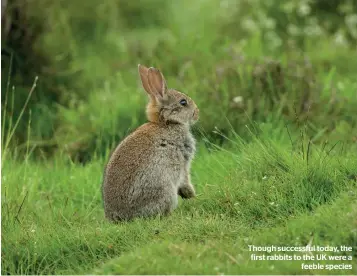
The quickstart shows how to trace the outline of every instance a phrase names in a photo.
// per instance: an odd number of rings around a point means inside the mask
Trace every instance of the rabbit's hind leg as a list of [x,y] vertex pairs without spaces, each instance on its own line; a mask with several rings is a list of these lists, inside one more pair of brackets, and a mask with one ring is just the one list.
[[138,208],[137,215],[139,217],[149,217],[154,216],[161,215],[165,216],[168,215],[177,207],[178,203],[178,199],[177,194],[172,193],[171,195],[168,195],[164,197],[158,198],[154,202],[154,200],[149,202],[143,206],[139,209]]

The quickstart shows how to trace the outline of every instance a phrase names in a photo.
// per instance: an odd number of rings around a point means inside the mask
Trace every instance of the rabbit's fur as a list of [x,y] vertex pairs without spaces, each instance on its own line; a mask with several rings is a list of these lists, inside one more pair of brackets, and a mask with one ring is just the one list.
[[195,152],[195,141],[190,131],[190,126],[198,120],[199,111],[193,100],[186,95],[176,90],[167,88],[165,79],[159,70],[139,65],[138,67],[143,87],[148,94],[150,99],[146,111],[149,122],[143,125],[127,137],[119,144],[110,158],[105,170],[102,191],[105,212],[105,216],[112,221],[129,220],[135,217],[145,217],[159,215],[166,215],[176,208],[178,201],[178,195],[184,198],[191,198],[195,196],[195,191],[190,180],[190,164]]

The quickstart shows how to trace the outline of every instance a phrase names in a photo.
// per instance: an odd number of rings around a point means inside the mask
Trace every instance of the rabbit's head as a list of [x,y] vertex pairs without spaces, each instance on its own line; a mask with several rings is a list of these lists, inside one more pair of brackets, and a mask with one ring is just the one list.
[[199,110],[193,100],[185,94],[173,89],[168,89],[164,77],[160,71],[152,67],[148,68],[139,64],[138,69],[143,87],[150,97],[150,100],[147,106],[146,112],[149,121],[159,123],[175,123],[187,125],[191,125],[198,121],[199,115]]

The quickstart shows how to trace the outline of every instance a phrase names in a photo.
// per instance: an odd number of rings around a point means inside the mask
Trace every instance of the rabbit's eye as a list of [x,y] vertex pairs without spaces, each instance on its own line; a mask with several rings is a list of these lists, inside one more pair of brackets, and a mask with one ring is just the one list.
[[181,99],[180,102],[181,105],[183,106],[187,106],[187,101],[185,99]]

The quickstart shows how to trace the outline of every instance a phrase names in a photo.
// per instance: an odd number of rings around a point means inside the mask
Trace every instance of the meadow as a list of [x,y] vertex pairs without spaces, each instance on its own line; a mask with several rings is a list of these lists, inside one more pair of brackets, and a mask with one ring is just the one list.
[[[238,1],[201,0],[163,1],[159,0],[125,1],[54,1],[37,0],[25,7],[19,1],[13,1],[7,8],[8,15],[20,8],[20,19],[7,31],[2,30],[1,207],[1,274],[300,274],[357,274],[357,81],[356,77],[357,7],[353,1],[333,1],[328,5],[321,1]],[[113,225],[104,218],[101,188],[104,167],[113,148],[129,133],[146,121],[144,112],[147,98],[140,85],[137,70],[138,63],[161,68],[169,85],[190,95],[200,108],[200,122],[192,128],[199,145],[192,169],[192,180],[197,192],[196,199],[180,200],[178,208],[168,217],[136,220]],[[312,264],[318,261],[252,261],[249,246],[351,246],[353,251],[338,253],[353,260],[318,260],[321,265],[352,265],[352,269],[302,269],[302,263]],[[20,31],[13,26],[27,26],[20,30],[24,37],[15,36]],[[16,17],[5,17],[5,24]],[[306,254],[289,252],[289,256]],[[21,39],[29,47],[22,48]],[[337,254],[325,252],[329,257]]]

